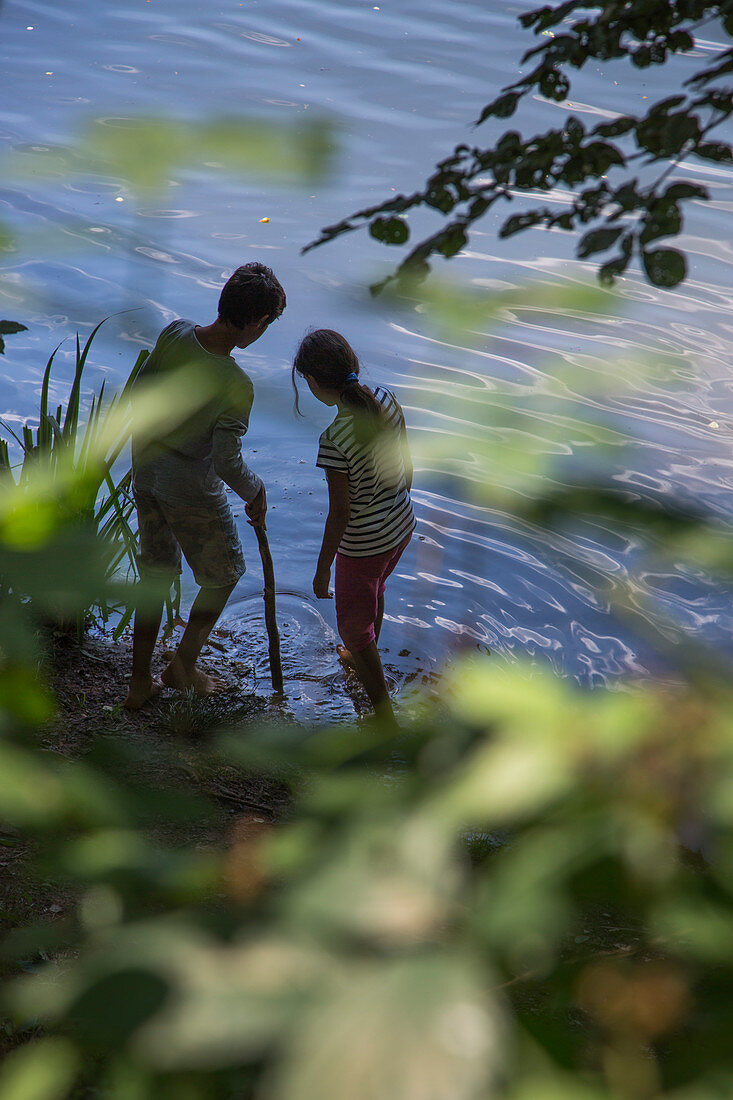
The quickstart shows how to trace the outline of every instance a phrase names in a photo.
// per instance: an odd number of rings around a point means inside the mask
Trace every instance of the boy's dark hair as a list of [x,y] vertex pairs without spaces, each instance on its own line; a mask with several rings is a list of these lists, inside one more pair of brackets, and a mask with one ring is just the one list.
[[302,340],[294,359],[291,378],[295,396],[295,409],[300,413],[296,380],[296,374],[312,376],[319,385],[338,391],[343,402],[355,415],[354,429],[356,437],[364,441],[373,436],[376,430],[386,424],[383,407],[372,392],[358,381],[360,366],[357,355],[343,336],[334,330],[320,329],[309,332]]
[[228,322],[240,328],[259,320],[262,316],[267,316],[270,322],[281,315],[286,305],[286,296],[282,287],[270,267],[258,262],[250,262],[238,268],[227,281],[221,292],[218,308],[219,319],[224,322]]

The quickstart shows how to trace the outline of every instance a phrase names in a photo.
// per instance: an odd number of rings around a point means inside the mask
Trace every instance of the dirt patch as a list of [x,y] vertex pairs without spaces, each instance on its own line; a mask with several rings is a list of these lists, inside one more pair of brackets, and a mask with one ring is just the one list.
[[[206,756],[199,751],[217,729],[245,729],[249,724],[285,720],[270,695],[259,695],[243,688],[237,665],[218,653],[208,661],[205,656],[199,662],[202,668],[224,682],[225,690],[207,698],[166,688],[139,711],[127,711],[123,706],[131,661],[131,641],[124,637],[116,642],[102,635],[87,636],[81,647],[75,639],[55,638],[47,663],[51,687],[58,704],[58,713],[44,734],[44,744],[54,751],[74,756],[83,755],[103,733],[142,747],[141,760],[147,782],[174,786],[181,782],[221,799],[229,807],[254,808],[274,821],[284,814],[290,798],[285,783],[223,766],[218,769],[203,765]],[[154,653],[152,672],[158,677],[171,657],[165,644],[159,644]]]
[[[226,683],[226,692],[204,699],[167,689],[137,713],[123,709],[131,660],[130,639],[114,642],[101,634],[86,637],[81,647],[75,638],[58,634],[50,639],[43,671],[58,705],[54,717],[39,732],[40,750],[72,759],[95,758],[101,752],[108,751],[107,772],[121,785],[200,797],[207,810],[199,819],[167,820],[165,814],[146,825],[152,837],[167,846],[229,847],[243,817],[268,825],[286,817],[291,806],[288,784],[278,777],[246,773],[243,769],[222,763],[207,750],[214,732],[223,728],[245,732],[249,724],[285,720],[269,697],[242,690],[239,671],[218,654],[200,665]],[[64,921],[78,900],[71,891],[53,881],[43,881],[36,869],[37,846],[11,827],[0,829],[0,930],[7,932],[32,924]],[[156,647],[153,670],[156,675],[166,666],[165,647]]]

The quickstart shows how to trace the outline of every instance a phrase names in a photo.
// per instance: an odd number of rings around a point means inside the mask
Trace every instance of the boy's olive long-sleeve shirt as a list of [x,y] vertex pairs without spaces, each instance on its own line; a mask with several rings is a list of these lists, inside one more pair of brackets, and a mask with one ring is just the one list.
[[149,379],[161,379],[170,374],[173,386],[176,372],[183,371],[190,384],[194,384],[199,372],[209,398],[197,412],[175,428],[142,443],[133,437],[133,479],[135,487],[153,492],[161,498],[178,501],[193,500],[202,495],[220,497],[224,492],[224,482],[249,504],[262,488],[262,481],[244,462],[241,451],[242,439],[247,430],[254,394],[251,380],[233,358],[209,352],[197,341],[194,322],[179,318],[163,330],[136,380],[136,388]]

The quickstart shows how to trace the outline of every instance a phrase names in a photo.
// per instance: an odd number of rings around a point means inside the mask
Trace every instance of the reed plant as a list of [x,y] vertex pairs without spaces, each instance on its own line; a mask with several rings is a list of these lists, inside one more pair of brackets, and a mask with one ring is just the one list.
[[[82,382],[90,351],[103,320],[93,330],[83,347],[77,333],[75,370],[68,399],[53,410],[49,403],[52,367],[60,345],[50,354],[43,374],[37,428],[26,422],[19,435],[5,420],[0,419],[0,428],[18,444],[23,452],[21,462],[13,464],[7,439],[0,438],[0,476],[4,476],[6,489],[22,494],[35,475],[43,474],[58,484],[57,504],[66,527],[93,530],[104,566],[106,581],[119,580],[129,583],[138,580],[137,555],[138,536],[134,521],[134,502],[131,490],[132,475],[129,466],[120,474],[116,468],[129,437],[130,423],[125,411],[130,389],[149,353],[141,351],[122,390],[108,396],[105,381],[92,396],[87,415],[82,416]],[[79,636],[94,617],[107,624],[112,616],[119,616],[113,635],[119,637],[132,615],[132,604],[110,602],[109,589],[106,585],[100,594],[76,612],[74,624]],[[55,625],[68,628],[70,624],[61,613]],[[63,488],[68,482],[74,486],[71,493]],[[172,605],[169,599],[168,615],[172,618]]]

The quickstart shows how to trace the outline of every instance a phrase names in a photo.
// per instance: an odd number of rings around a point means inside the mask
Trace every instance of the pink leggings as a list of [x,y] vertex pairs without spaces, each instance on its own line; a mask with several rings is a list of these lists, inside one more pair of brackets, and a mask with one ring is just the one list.
[[400,545],[381,554],[362,557],[350,557],[337,552],[335,570],[335,605],[338,630],[345,645],[354,652],[359,653],[375,641],[375,622],[377,615],[379,598],[383,595],[387,578],[393,571],[410,540],[410,534]]

